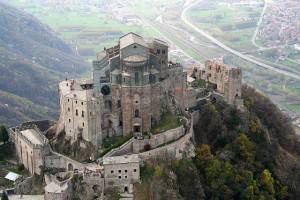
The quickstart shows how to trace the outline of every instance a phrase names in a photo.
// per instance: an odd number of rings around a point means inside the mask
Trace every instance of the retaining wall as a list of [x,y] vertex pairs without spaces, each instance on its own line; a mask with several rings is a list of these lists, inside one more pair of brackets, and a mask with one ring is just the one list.
[[176,140],[177,140],[184,135],[185,132],[183,126],[181,126],[179,127],[159,134],[153,135],[152,135],[150,139],[145,139],[141,140],[137,139],[134,140],[132,146],[133,144],[133,153],[138,153],[145,150],[144,149],[145,145],[150,145],[151,148],[154,149],[160,146]]

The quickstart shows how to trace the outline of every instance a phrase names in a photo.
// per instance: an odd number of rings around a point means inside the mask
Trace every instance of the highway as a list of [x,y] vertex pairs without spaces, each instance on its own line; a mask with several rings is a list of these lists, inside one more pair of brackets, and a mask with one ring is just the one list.
[[300,80],[300,76],[274,67],[266,64],[262,62],[256,60],[237,51],[227,46],[215,38],[199,28],[190,21],[187,16],[187,12],[194,6],[198,4],[201,0],[200,0],[186,6],[183,11],[181,15],[181,18],[184,23],[209,40],[226,51],[231,53],[247,61],[257,65],[264,68],[280,74],[282,74],[291,78],[297,79]]

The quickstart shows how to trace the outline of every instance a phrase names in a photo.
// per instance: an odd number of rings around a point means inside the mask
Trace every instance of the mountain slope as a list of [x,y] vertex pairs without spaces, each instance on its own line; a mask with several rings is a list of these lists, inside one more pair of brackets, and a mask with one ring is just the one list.
[[0,4],[0,122],[9,125],[15,125],[25,120],[48,118],[53,119],[57,117],[58,109],[58,102],[57,85],[59,81],[67,77],[77,76],[87,71],[88,65],[80,58],[75,55],[68,45],[55,36],[53,32],[33,17],[21,11],[1,3]]
[[141,200],[154,199],[192,199],[196,200],[209,199],[265,199],[276,200],[299,199],[300,195],[300,146],[298,142],[292,125],[287,117],[265,96],[250,87],[244,86],[242,93],[245,105],[245,110],[241,111],[221,101],[205,104],[198,110],[199,118],[194,121],[194,135],[196,151],[196,155],[193,159],[173,160],[166,155],[162,159],[150,160],[141,168],[141,183],[135,185],[134,193],[136,198]]

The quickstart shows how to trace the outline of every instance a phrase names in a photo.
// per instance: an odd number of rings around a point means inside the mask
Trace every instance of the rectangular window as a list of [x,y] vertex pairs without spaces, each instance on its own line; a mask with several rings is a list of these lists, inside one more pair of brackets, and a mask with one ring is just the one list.
[[85,113],[86,112],[82,111],[82,115],[80,115],[84,118]]
[[76,116],[78,116],[78,110],[76,108]]
[[113,172],[115,171],[111,170],[111,174],[115,173]]
[[134,173],[135,172],[138,170],[134,169]]
[[119,179],[121,179],[121,176],[119,176]]
[[135,83],[137,84],[139,81],[139,73],[137,72],[135,72]]
[[157,54],[160,54],[160,49],[157,49]]
[[85,125],[83,121],[82,125],[84,128]]

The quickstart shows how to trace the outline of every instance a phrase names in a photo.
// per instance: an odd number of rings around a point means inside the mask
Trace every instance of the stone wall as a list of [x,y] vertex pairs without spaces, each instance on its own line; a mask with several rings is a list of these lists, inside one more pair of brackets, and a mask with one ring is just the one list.
[[185,135],[175,142],[172,143],[146,152],[140,153],[138,154],[140,158],[141,159],[145,161],[154,158],[169,156],[176,159],[182,159],[184,155],[191,157],[194,156],[194,147],[192,141],[193,141],[194,133],[193,127],[194,121],[195,114],[193,112],[190,123],[189,130]]
[[183,70],[182,66],[178,64],[170,63],[169,65],[168,74],[168,78],[163,81],[162,83],[162,87],[166,89],[175,99],[178,104],[182,109],[185,108],[185,92],[187,87],[186,83],[187,77],[187,73],[185,72],[183,72]]
[[72,171],[76,169],[81,170],[85,169],[84,168],[84,164],[78,162],[68,157],[55,152],[52,152],[51,155],[45,157],[45,167],[51,169],[64,169],[67,171]]
[[133,148],[133,141],[136,139],[132,138],[130,140],[125,143],[121,146],[112,150],[108,153],[105,155],[103,156],[105,157],[114,156],[118,156],[127,154],[131,154],[133,151],[132,146]]
[[224,94],[224,100],[229,104],[236,105],[236,100],[238,100],[241,98],[242,76],[242,72],[240,68],[231,67],[226,65],[220,60],[210,60],[205,63],[205,70],[202,71],[202,79],[203,79],[208,82],[216,85],[216,91],[220,93]]
[[153,149],[156,148],[160,146],[176,140],[183,136],[184,134],[184,130],[183,126],[181,126],[179,127],[159,134],[153,135],[152,135],[150,139],[144,139],[142,140],[138,139],[134,139],[133,144],[133,153],[138,153],[144,151],[145,144],[146,145],[151,145],[149,146]]

